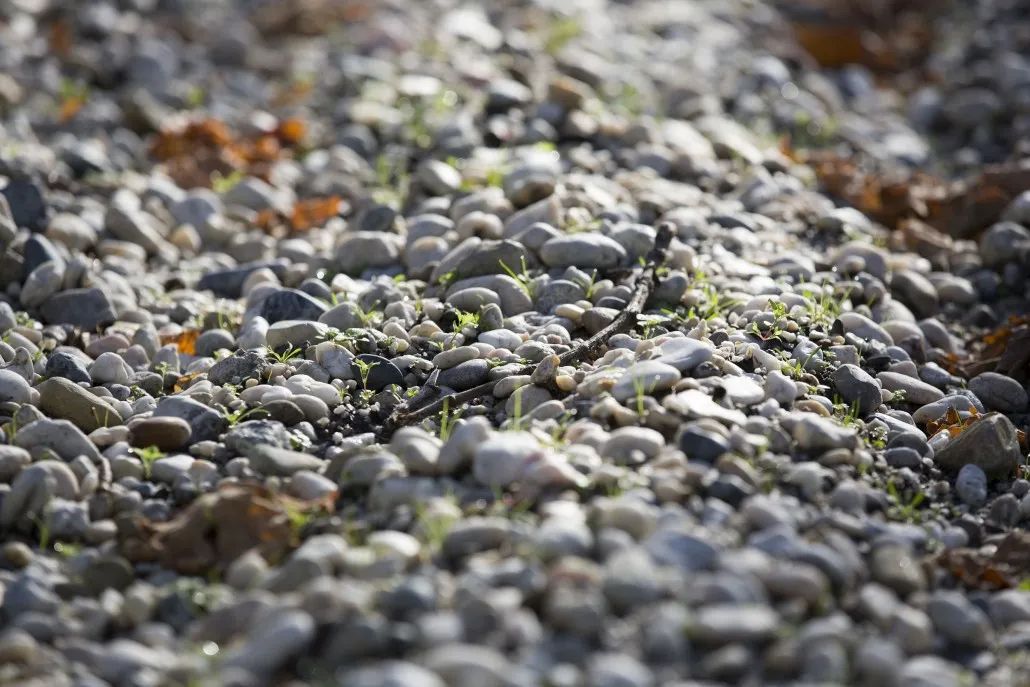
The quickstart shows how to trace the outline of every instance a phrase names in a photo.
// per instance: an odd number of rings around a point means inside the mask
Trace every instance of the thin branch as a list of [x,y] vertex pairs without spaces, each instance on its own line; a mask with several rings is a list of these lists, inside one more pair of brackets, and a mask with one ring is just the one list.
[[[644,267],[638,276],[633,294],[625,309],[619,313],[611,323],[585,341],[560,356],[560,365],[569,365],[595,356],[614,334],[627,332],[632,329],[658,283],[657,271],[664,263],[667,257],[667,250],[673,234],[673,227],[665,223],[658,227],[655,245],[648,255]],[[492,393],[499,380],[493,380],[464,391],[446,395],[418,408],[399,408],[386,420],[384,432],[388,434],[400,427],[417,423],[440,413],[446,400],[454,408]],[[532,375],[538,365],[527,365],[515,371],[512,375]]]

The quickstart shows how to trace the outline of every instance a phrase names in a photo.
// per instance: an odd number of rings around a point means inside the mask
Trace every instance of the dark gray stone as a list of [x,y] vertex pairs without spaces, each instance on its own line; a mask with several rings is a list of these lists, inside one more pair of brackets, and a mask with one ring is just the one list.
[[180,418],[189,423],[191,428],[190,443],[208,440],[216,440],[228,425],[227,419],[221,414],[213,409],[193,399],[182,396],[170,396],[159,399],[153,416],[167,416]]
[[[355,358],[372,366],[368,373],[367,388],[378,392],[391,384],[404,385],[404,378],[399,368],[386,358],[373,354],[362,354]],[[352,374],[354,379],[361,380],[361,375],[359,367],[352,363]]]
[[42,319],[49,324],[61,324],[77,326],[90,331],[113,323],[117,316],[113,304],[105,292],[99,288],[80,288],[67,290],[56,294],[45,301],[41,308]]
[[271,324],[283,320],[318,320],[320,316],[328,310],[328,306],[301,291],[292,289],[282,289],[271,294],[262,302],[260,315]]
[[437,382],[442,386],[446,386],[458,391],[469,389],[485,381],[490,369],[489,363],[483,359],[475,359],[466,361],[448,369],[441,371]]
[[248,276],[258,269],[267,268],[273,271],[280,279],[285,275],[286,267],[283,263],[275,262],[256,262],[234,268],[210,272],[201,277],[196,288],[200,290],[210,290],[216,295],[229,298],[237,298],[241,296],[243,284]]
[[45,369],[45,376],[64,378],[76,383],[91,383],[91,378],[87,370],[86,363],[80,358],[66,352],[58,350],[49,355]]
[[217,361],[208,371],[208,380],[217,386],[229,383],[240,384],[251,378],[261,379],[269,365],[265,357],[253,351],[238,351],[234,354]]
[[47,206],[40,187],[34,182],[28,179],[13,179],[0,191],[6,199],[11,211],[12,218],[18,226],[27,228],[33,231],[41,231],[44,227],[47,216]]

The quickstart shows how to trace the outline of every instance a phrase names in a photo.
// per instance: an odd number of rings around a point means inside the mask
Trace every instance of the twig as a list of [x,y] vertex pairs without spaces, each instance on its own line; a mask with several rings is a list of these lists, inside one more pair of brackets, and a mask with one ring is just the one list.
[[[596,355],[613,335],[631,330],[657,284],[657,270],[665,261],[673,233],[672,224],[664,223],[658,227],[655,245],[648,255],[643,269],[638,276],[633,294],[625,309],[619,313],[611,323],[582,343],[560,356],[560,365],[568,365]],[[386,421],[383,433],[390,434],[397,428],[413,424],[438,414],[446,401],[454,408],[492,393],[495,386],[500,380],[493,380],[464,391],[446,395],[418,408],[398,408]],[[532,375],[538,365],[527,365],[512,373],[514,375]]]

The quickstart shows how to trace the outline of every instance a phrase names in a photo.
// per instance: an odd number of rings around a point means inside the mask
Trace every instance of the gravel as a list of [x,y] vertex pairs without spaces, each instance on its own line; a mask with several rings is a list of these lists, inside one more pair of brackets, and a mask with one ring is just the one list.
[[[675,687],[696,684],[1025,684],[1030,594],[1025,588],[1030,499],[1026,433],[1030,427],[1030,191],[1026,191],[1026,13],[1014,3],[923,8],[892,0],[876,13],[847,14],[846,3],[526,2],[51,2],[8,2],[0,12],[0,654],[4,682],[31,685],[235,685]],[[861,34],[863,51],[826,51]]]

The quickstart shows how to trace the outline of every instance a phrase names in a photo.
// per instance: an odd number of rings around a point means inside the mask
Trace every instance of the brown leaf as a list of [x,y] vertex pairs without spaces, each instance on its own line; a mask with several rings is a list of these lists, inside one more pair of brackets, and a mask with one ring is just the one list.
[[275,493],[262,486],[253,484],[228,484],[211,493],[202,495],[171,521],[162,523],[139,519],[128,532],[123,532],[120,544],[123,555],[135,562],[155,562],[184,574],[198,575],[223,570],[244,552],[255,548],[269,561],[278,561],[297,544],[298,518],[306,518],[316,513],[331,510],[335,501],[335,494],[318,501],[305,501]]
[[64,17],[60,17],[51,24],[48,36],[48,43],[50,54],[56,56],[62,60],[66,60],[70,57],[74,40],[72,28],[68,20]]
[[945,570],[965,586],[978,589],[1001,589],[1017,587],[1030,568],[1030,533],[1017,531],[1006,535],[996,547],[986,546],[979,549],[966,548],[947,549],[931,559],[932,563]]
[[307,126],[301,119],[291,118],[279,123],[274,130],[241,137],[236,136],[223,122],[212,118],[193,121],[181,128],[163,131],[157,136],[151,146],[151,155],[157,160],[164,163],[170,176],[184,187],[210,186],[214,175],[228,176],[234,172],[242,172],[266,179],[271,165],[285,156],[307,136]]
[[327,198],[317,198],[299,201],[295,205],[291,214],[290,223],[294,231],[301,231],[324,225],[330,219],[340,213],[341,199],[337,196],[331,196]]
[[190,355],[196,355],[196,342],[201,332],[199,329],[187,329],[177,334],[170,334],[161,336],[160,341],[162,345],[175,344],[179,353]]

